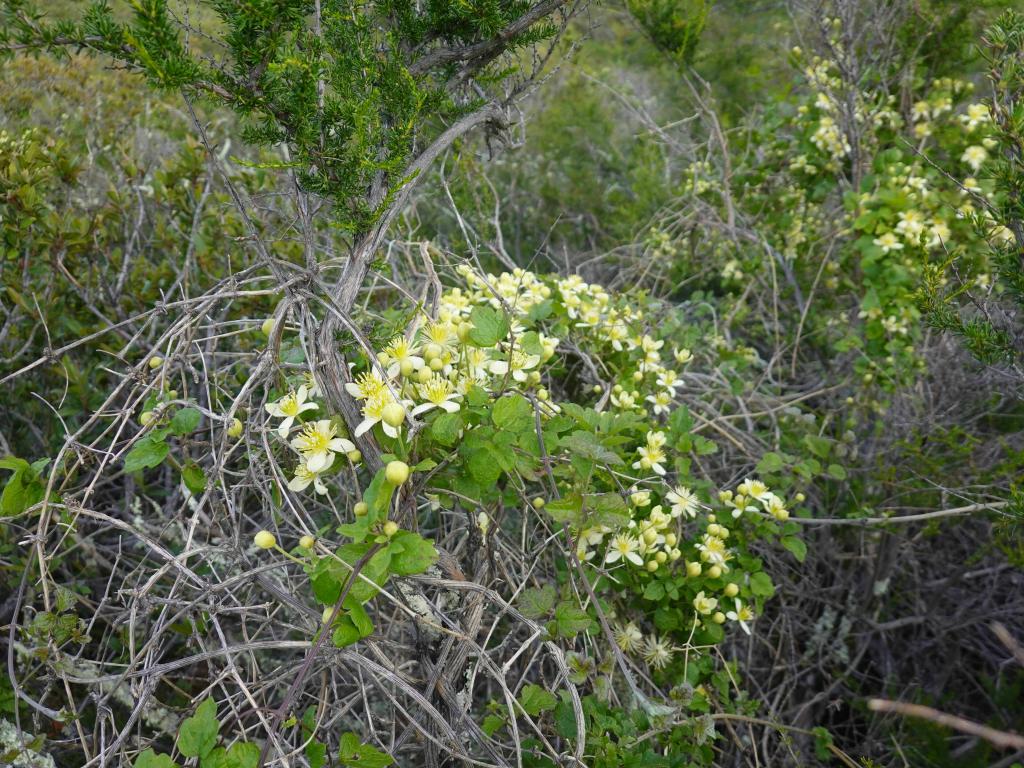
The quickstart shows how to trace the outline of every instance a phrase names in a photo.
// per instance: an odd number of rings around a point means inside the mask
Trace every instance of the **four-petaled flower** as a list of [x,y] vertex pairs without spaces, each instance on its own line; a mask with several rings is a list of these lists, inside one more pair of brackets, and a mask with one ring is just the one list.
[[436,375],[420,386],[418,391],[424,401],[412,409],[412,415],[416,416],[434,408],[440,408],[449,413],[454,413],[460,410],[460,405],[457,401],[461,396],[455,390],[451,382],[443,377]]
[[267,412],[273,417],[283,419],[277,430],[281,438],[286,438],[295,420],[304,412],[318,409],[318,404],[311,402],[307,402],[309,392],[307,386],[303,385],[296,391],[292,391],[275,402],[267,403],[265,407]]
[[627,534],[623,533],[615,536],[612,540],[608,551],[605,558],[605,563],[614,563],[621,559],[628,560],[636,565],[643,566],[643,560],[638,553],[639,543],[637,539]]
[[337,428],[331,421],[325,419],[305,424],[300,434],[292,440],[291,446],[301,453],[308,472],[318,473],[330,466],[333,461],[333,452],[349,452],[355,450],[354,444],[345,438],[336,437]]

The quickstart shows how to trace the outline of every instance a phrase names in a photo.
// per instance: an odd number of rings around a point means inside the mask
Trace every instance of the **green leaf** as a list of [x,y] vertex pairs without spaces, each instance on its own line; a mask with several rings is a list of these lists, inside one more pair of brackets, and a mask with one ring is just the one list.
[[407,576],[423,573],[438,560],[439,556],[437,551],[432,543],[416,533],[400,529],[392,538],[388,548],[391,550],[390,571],[398,576]]
[[179,410],[175,413],[169,425],[171,432],[178,436],[184,436],[193,432],[197,427],[201,418],[201,414],[199,410],[191,407],[187,407]]
[[385,768],[394,763],[394,759],[388,754],[377,749],[370,745],[362,743],[357,735],[353,733],[346,733],[341,738],[339,756],[342,765],[357,768]]
[[583,608],[571,602],[561,602],[556,606],[554,619],[557,636],[568,638],[588,629],[591,624],[591,618]]
[[492,410],[492,419],[496,427],[515,432],[520,432],[534,427],[534,416],[533,407],[527,399],[516,393],[500,398],[496,401]]
[[521,593],[518,602],[520,611],[529,618],[538,619],[548,614],[554,605],[557,595],[555,588],[551,584],[538,588],[528,588]]
[[830,464],[827,468],[827,474],[834,479],[842,481],[847,479],[847,472],[843,466],[836,464]]
[[431,434],[436,441],[443,446],[448,447],[454,445],[458,438],[460,432],[463,427],[463,421],[459,412],[453,413],[443,412],[436,417],[431,425]]
[[177,740],[177,746],[182,755],[189,757],[204,757],[212,751],[215,745],[220,724],[216,717],[216,704],[212,698],[207,698],[197,707],[196,712],[192,717],[186,719],[181,725]]
[[140,439],[124,458],[124,465],[125,471],[130,473],[158,466],[162,463],[169,453],[169,447],[162,437],[158,438],[151,434]]
[[152,749],[146,749],[138,755],[133,763],[133,768],[179,768],[178,764],[171,759],[168,755],[155,753]]
[[306,745],[305,754],[311,768],[321,768],[327,763],[327,749],[326,745],[319,741],[315,740]]
[[182,480],[189,491],[196,495],[200,495],[205,491],[206,485],[206,478],[204,470],[198,465],[193,462],[190,462],[182,468]]
[[503,727],[506,722],[505,718],[494,714],[490,714],[485,717],[481,725],[481,728],[487,736],[491,736]]
[[518,698],[519,703],[530,716],[535,717],[543,712],[554,709],[558,702],[557,697],[542,687],[534,684],[524,686]]
[[812,454],[820,458],[827,458],[832,446],[832,442],[830,439],[814,435],[804,435],[804,442]]
[[796,559],[801,563],[805,560],[807,552],[807,547],[805,543],[802,539],[794,537],[783,537],[780,541],[783,547],[793,554]]
[[478,347],[493,347],[506,337],[509,331],[509,324],[503,313],[489,306],[478,306],[473,309],[470,316],[470,321],[473,326],[469,334],[469,340]]
[[17,472],[23,471],[30,468],[29,462],[23,459],[13,456],[6,456],[0,459],[0,469],[8,469]]
[[597,437],[593,433],[579,430],[560,439],[560,446],[572,453],[595,461],[613,465],[620,465],[624,463],[618,455],[601,444]]
[[574,493],[561,499],[556,499],[549,502],[545,505],[544,509],[552,518],[556,523],[576,523],[580,521],[582,510],[582,497],[578,494]]
[[785,464],[782,458],[778,453],[772,452],[768,452],[763,455],[756,468],[758,474],[770,474],[779,472],[784,468]]
[[763,572],[757,572],[752,575],[750,581],[751,590],[754,595],[762,597],[771,597],[775,591],[774,585],[769,575]]
[[600,524],[615,528],[625,526],[629,521],[629,513],[625,500],[617,493],[586,494],[583,499],[584,508],[590,513],[587,518],[588,524],[596,525]]

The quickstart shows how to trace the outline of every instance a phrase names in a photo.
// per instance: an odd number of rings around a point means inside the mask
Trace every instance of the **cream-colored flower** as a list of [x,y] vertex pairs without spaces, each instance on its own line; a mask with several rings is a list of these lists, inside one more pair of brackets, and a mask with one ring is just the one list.
[[304,384],[296,391],[292,391],[275,402],[265,404],[265,409],[273,417],[283,419],[277,430],[281,438],[286,438],[296,419],[304,412],[318,409],[318,404],[311,402],[307,402],[308,394],[308,388]]
[[738,622],[743,630],[749,635],[751,631],[747,622],[754,620],[754,614],[747,606],[743,605],[740,599],[736,597],[735,602],[735,610],[726,612],[726,617],[730,620]]
[[636,565],[643,566],[643,560],[638,553],[639,545],[638,540],[632,536],[623,533],[615,536],[612,540],[608,551],[605,558],[605,563],[614,563],[621,559],[628,560]]
[[461,409],[457,400],[462,396],[457,393],[449,380],[436,375],[427,382],[419,386],[418,391],[424,402],[413,408],[412,413],[415,416],[435,408],[439,408],[453,414]]
[[707,597],[704,591],[700,591],[695,597],[693,601],[693,608],[700,614],[705,615],[709,615],[714,611],[718,604],[718,600],[715,598]]
[[696,516],[699,506],[699,501],[695,493],[685,486],[677,486],[673,490],[666,494],[666,498],[671,505],[671,512],[673,517],[677,517],[684,514],[691,518]]
[[337,428],[331,421],[326,419],[308,423],[304,426],[301,433],[291,441],[291,446],[302,454],[308,472],[318,473],[330,466],[333,461],[332,452],[346,453],[355,450],[355,444],[344,438],[336,437]]
[[644,661],[651,667],[655,669],[661,669],[668,665],[672,660],[673,656],[673,649],[670,643],[665,639],[652,635],[647,640],[644,645],[643,652]]
[[330,453],[327,465],[317,472],[310,471],[306,463],[301,463],[296,467],[294,476],[288,484],[289,489],[296,492],[300,492],[304,490],[312,483],[317,494],[325,495],[329,492],[320,475],[330,468],[335,458],[335,453]]

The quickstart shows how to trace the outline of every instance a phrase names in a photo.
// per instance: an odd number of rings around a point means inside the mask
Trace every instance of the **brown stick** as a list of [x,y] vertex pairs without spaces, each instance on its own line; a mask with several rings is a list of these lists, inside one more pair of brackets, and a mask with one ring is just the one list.
[[1001,749],[1024,749],[1024,737],[1013,733],[998,730],[957,716],[944,713],[927,706],[880,699],[870,699],[867,707],[873,711],[891,712],[905,716],[924,719],[982,739]]

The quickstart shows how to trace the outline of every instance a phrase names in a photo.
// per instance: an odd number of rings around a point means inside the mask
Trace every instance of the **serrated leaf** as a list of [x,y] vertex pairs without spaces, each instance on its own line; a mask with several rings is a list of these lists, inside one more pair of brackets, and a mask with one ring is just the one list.
[[362,742],[355,733],[346,733],[341,738],[340,743],[339,758],[342,765],[357,768],[385,768],[395,762],[390,755]]
[[529,618],[538,619],[548,614],[554,605],[557,595],[555,588],[551,584],[538,588],[528,588],[521,593],[518,602],[520,611]]
[[542,687],[534,684],[529,684],[523,688],[518,698],[519,703],[530,716],[535,717],[543,712],[554,709],[558,702],[557,697]]
[[807,547],[804,541],[800,538],[787,536],[782,538],[780,542],[785,549],[792,553],[799,562],[804,562],[807,552]]
[[497,715],[492,714],[486,716],[481,724],[481,728],[487,736],[491,736],[503,727],[506,722],[505,718]]
[[138,755],[133,763],[133,768],[179,768],[178,764],[167,755],[155,753],[152,749],[146,749]]
[[193,432],[197,427],[201,418],[201,414],[198,409],[191,407],[187,407],[178,410],[171,419],[169,426],[172,433],[178,436],[184,436]]
[[572,524],[580,521],[582,510],[582,497],[578,494],[572,494],[563,498],[550,501],[545,505],[544,509],[556,523],[565,523]]
[[181,724],[176,743],[179,751],[186,757],[204,757],[212,751],[215,745],[219,728],[219,722],[216,717],[216,704],[212,698],[207,698],[198,706],[194,715],[188,718]]
[[169,454],[169,447],[161,436],[158,440],[155,435],[148,435],[139,440],[124,458],[124,470],[129,473],[159,466]]
[[560,446],[571,453],[595,461],[613,465],[620,465],[624,463],[618,455],[601,444],[597,437],[592,433],[581,430],[578,430],[560,439]]
[[834,479],[842,481],[847,479],[847,472],[843,466],[836,464],[830,464],[827,468],[827,474]]
[[769,575],[763,572],[757,572],[752,575],[750,581],[750,587],[753,594],[762,597],[771,597],[775,591],[774,585]]
[[508,322],[503,313],[488,306],[478,306],[473,309],[470,316],[472,327],[469,333],[469,340],[478,347],[493,347],[506,337],[509,331]]
[[194,462],[190,462],[183,467],[182,472],[182,480],[189,491],[195,495],[200,495],[205,491],[206,483],[206,478],[204,470]]
[[492,409],[492,419],[495,426],[501,429],[519,432],[534,427],[534,416],[533,407],[527,399],[516,393],[500,398],[496,401]]
[[443,446],[448,447],[453,446],[458,439],[459,433],[463,427],[463,421],[459,412],[453,413],[441,412],[434,420],[431,425],[431,434],[436,441]]
[[591,618],[583,608],[571,602],[561,602],[556,606],[554,619],[556,634],[561,637],[570,638],[589,628],[591,623]]
[[756,468],[758,474],[767,474],[776,473],[780,471],[784,468],[785,464],[782,458],[778,453],[772,452],[768,452],[763,455]]
[[392,537],[389,547],[391,554],[389,569],[393,573],[400,576],[416,575],[424,572],[439,559],[438,551],[431,542],[412,531],[401,530]]

